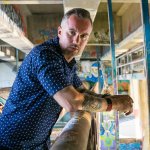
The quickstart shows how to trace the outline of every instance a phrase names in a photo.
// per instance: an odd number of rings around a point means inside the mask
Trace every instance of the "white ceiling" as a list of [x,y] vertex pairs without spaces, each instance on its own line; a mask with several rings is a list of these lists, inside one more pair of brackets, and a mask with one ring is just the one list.
[[63,0],[0,0],[0,3],[3,4],[63,4]]
[[55,13],[63,13],[64,11],[64,9],[63,4],[39,4],[41,5],[33,4],[29,4],[27,5],[26,5],[29,10],[31,14],[40,14]]

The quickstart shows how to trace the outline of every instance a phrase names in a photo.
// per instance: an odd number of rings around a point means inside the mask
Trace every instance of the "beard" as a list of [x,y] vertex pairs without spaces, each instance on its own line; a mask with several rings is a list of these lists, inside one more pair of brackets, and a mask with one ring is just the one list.
[[73,44],[69,46],[68,49],[68,50],[73,51],[77,51],[78,53],[79,49],[79,46],[75,44]]
[[63,54],[68,55],[73,55],[74,56],[78,54],[80,50],[79,46],[75,44],[72,44],[68,46],[67,47],[62,49]]

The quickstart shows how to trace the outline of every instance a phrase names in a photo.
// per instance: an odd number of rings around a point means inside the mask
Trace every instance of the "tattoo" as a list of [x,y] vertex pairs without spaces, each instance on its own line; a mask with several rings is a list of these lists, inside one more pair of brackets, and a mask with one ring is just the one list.
[[92,112],[100,112],[102,107],[101,104],[102,106],[101,101],[102,103],[102,99],[88,94],[86,93],[85,92],[84,97],[85,98],[82,104],[83,111],[84,110]]

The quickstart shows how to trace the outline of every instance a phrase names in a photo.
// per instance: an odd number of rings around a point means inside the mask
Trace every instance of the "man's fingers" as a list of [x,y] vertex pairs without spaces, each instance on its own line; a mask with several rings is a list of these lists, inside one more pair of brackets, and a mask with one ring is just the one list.
[[130,110],[128,113],[125,113],[126,116],[130,114],[131,114]]
[[133,112],[133,108],[132,107],[129,111],[125,112],[125,115],[129,115],[130,114]]
[[126,116],[132,113],[130,110],[129,112],[125,113]]
[[3,109],[4,106],[3,107],[1,104],[0,109]]
[[126,95],[114,95],[109,97],[113,100],[113,105],[115,105],[115,107],[113,107],[114,109],[118,111],[123,112],[127,115],[131,114],[133,111],[133,103],[134,103],[132,98],[130,96]]

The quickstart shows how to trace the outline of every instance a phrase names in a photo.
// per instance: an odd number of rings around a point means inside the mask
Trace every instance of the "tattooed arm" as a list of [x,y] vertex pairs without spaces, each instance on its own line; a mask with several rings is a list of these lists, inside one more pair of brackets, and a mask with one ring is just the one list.
[[[78,91],[72,86],[71,85],[59,91],[53,96],[56,101],[57,101],[59,105],[66,109],[68,111],[87,110],[85,111],[95,112],[110,111],[111,109],[116,110],[127,113],[131,113],[132,111],[132,105],[133,101],[129,96],[125,95],[120,95],[108,96],[104,98],[101,97],[97,95],[97,96],[84,92],[82,93]],[[110,106],[112,107],[109,107]]]
[[[102,94],[98,94],[84,88],[84,86],[82,86],[77,89],[79,92],[84,94],[84,102],[82,103],[83,107],[84,110],[88,110],[94,112],[105,111],[116,110],[122,112],[123,112],[127,115],[128,115],[133,112],[133,101],[131,97],[127,95],[118,95]],[[105,105],[108,107],[104,110],[103,109]],[[104,106],[104,102],[105,104]]]

